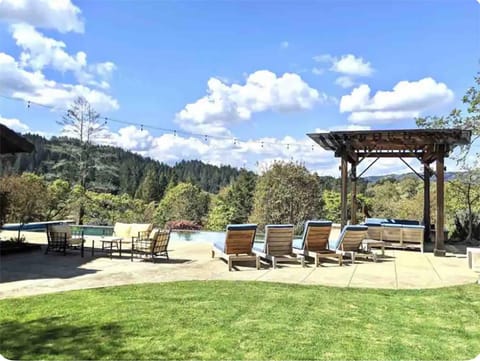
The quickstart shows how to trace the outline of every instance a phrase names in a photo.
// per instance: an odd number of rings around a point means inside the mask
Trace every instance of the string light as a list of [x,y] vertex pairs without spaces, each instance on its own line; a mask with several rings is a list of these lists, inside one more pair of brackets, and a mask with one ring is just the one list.
[[[108,122],[126,125],[132,125],[141,129],[139,130],[150,129],[160,131],[163,133],[173,133],[174,136],[181,135],[199,138],[203,138],[205,142],[208,142],[208,138],[222,140],[231,140],[231,137],[195,133],[181,130],[158,127],[159,126],[148,125],[105,116],[100,119],[104,119],[104,125],[107,125]],[[239,142],[244,143],[260,143],[262,150],[267,145],[278,146],[282,142],[268,142],[261,140],[245,140],[233,138],[234,145],[238,145]],[[27,108],[31,108],[33,105],[52,110],[58,110],[68,111],[68,109],[42,104],[27,99]],[[309,149],[311,146],[311,150],[314,151],[314,145],[310,145],[303,143],[291,143],[286,145],[288,150],[292,144],[293,145],[303,149]],[[8,100],[17,101],[25,101],[21,99],[0,94],[0,97]]]

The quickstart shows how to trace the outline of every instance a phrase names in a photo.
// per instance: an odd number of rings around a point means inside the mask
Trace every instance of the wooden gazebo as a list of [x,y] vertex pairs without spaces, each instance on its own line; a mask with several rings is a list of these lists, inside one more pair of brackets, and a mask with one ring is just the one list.
[[0,154],[11,154],[21,152],[32,152],[34,149],[34,145],[24,138],[9,128],[2,124],[0,124]]
[[[445,255],[444,244],[444,160],[456,146],[470,144],[471,130],[449,129],[410,129],[406,130],[379,130],[357,131],[334,131],[327,133],[312,133],[307,135],[325,149],[335,151],[335,157],[341,158],[341,220],[342,228],[347,222],[347,206],[348,164],[350,163],[351,197],[351,223],[356,224],[357,199],[356,194],[356,181],[380,158],[399,158],[424,181],[424,206],[423,219],[425,227],[425,242],[430,236],[430,178],[435,174],[437,181],[436,193],[437,205],[434,255],[439,256]],[[423,166],[423,175],[416,172],[403,158],[417,158]],[[365,158],[375,158],[361,174],[357,175],[357,167]],[[429,166],[436,161],[435,171]]]

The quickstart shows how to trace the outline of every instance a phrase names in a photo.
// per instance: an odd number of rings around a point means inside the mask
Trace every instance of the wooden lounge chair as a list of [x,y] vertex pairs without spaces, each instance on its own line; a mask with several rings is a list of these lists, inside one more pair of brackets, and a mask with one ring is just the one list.
[[212,258],[215,258],[215,253],[219,254],[220,258],[227,260],[229,272],[232,270],[232,261],[249,261],[256,260],[256,269],[260,269],[260,260],[259,256],[252,253],[252,247],[254,242],[257,226],[256,224],[241,224],[239,225],[227,225],[225,240],[214,242],[212,249]]
[[306,221],[303,237],[300,239],[293,240],[293,253],[298,254],[314,258],[316,267],[319,266],[321,257],[329,259],[332,258],[337,259],[340,266],[342,265],[342,254],[335,251],[329,248],[329,237],[332,225],[332,222],[328,221]]
[[84,257],[84,245],[85,241],[83,235],[83,231],[75,232],[72,233],[70,226],[65,224],[66,225],[47,225],[47,247],[45,253],[46,255],[50,251],[62,252],[66,256],[67,249],[71,249],[80,250],[81,254],[81,257]]
[[169,259],[168,252],[168,245],[170,237],[170,230],[165,230],[153,229],[150,233],[147,238],[141,237],[135,237],[132,242],[131,261],[133,261],[134,256],[142,258],[146,257],[151,259],[152,261],[161,256],[165,256],[167,260]]
[[346,254],[350,255],[352,263],[353,265],[355,262],[355,258],[359,256],[366,258],[370,258],[376,263],[376,254],[369,250],[365,250],[362,245],[363,240],[367,238],[368,227],[360,225],[346,225],[343,229],[335,245],[333,245],[336,249],[339,254],[346,255]]
[[292,244],[294,232],[294,225],[265,225],[265,243],[254,243],[252,251],[261,258],[271,261],[274,269],[276,268],[276,263],[280,261],[291,261],[293,256],[304,266],[304,256],[299,254],[294,254],[292,251]]

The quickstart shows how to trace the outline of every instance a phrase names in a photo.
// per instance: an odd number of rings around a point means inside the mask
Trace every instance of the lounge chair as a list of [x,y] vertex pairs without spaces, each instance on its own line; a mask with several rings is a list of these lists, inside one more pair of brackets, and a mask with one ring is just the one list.
[[73,233],[69,225],[47,225],[47,247],[44,254],[46,254],[50,251],[62,252],[65,256],[68,249],[73,249],[80,250],[81,254],[81,257],[84,257],[84,245],[85,241],[83,235],[83,231]]
[[254,243],[252,251],[261,258],[271,261],[274,269],[276,268],[276,263],[280,261],[291,261],[293,255],[304,267],[304,256],[292,253],[292,244],[294,232],[294,225],[265,225],[265,242],[261,243]]
[[228,225],[226,229],[226,235],[224,240],[215,242],[212,248],[212,258],[215,258],[215,253],[219,254],[220,258],[227,260],[229,272],[232,270],[232,261],[249,261],[256,260],[256,269],[260,269],[260,257],[252,253],[252,247],[254,242],[257,226],[256,224],[241,224],[239,225]]
[[342,265],[342,254],[335,251],[336,250],[329,249],[329,237],[333,223],[329,221],[306,221],[303,235],[301,239],[295,239],[293,242],[293,253],[302,255],[314,258],[316,267],[319,266],[321,258],[332,259],[330,258],[338,259],[339,265]]
[[157,257],[161,256],[165,256],[167,260],[169,259],[168,252],[168,245],[170,237],[170,230],[160,230],[155,227],[146,238],[142,237],[137,237],[133,239],[132,244],[131,257],[131,261],[133,261],[134,256],[138,256],[141,258],[147,257],[153,260]]
[[365,250],[362,245],[363,240],[367,238],[368,227],[360,225],[346,225],[343,229],[337,241],[333,243],[330,247],[336,249],[337,252],[342,255],[350,255],[352,263],[353,265],[355,262],[355,258],[360,256],[366,258],[372,258],[375,263],[376,261],[376,254],[369,250]]

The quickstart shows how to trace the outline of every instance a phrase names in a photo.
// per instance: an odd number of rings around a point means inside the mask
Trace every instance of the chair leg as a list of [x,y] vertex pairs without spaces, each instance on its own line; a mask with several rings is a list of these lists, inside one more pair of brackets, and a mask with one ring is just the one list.
[[232,259],[230,258],[228,258],[228,267],[229,271],[232,271]]
[[339,257],[339,266],[343,266],[343,255],[341,254],[340,253],[338,259]]
[[[272,257],[272,265],[273,269],[276,269],[276,264],[277,262],[276,257]],[[258,267],[257,268],[258,270]]]
[[318,267],[319,265],[319,255],[317,254],[315,254],[315,267]]
[[84,241],[82,241],[81,246],[81,256],[83,259],[84,255]]
[[355,252],[351,252],[351,256],[352,264],[355,264]]

